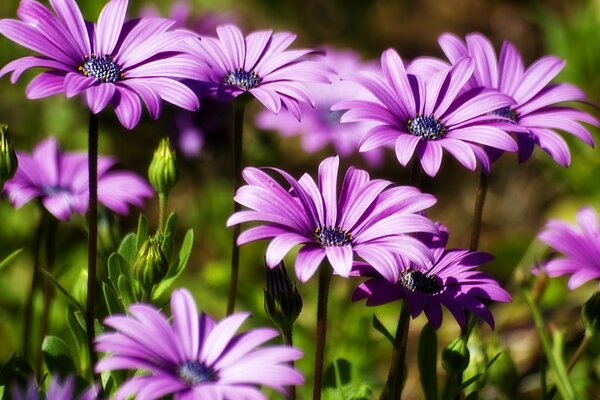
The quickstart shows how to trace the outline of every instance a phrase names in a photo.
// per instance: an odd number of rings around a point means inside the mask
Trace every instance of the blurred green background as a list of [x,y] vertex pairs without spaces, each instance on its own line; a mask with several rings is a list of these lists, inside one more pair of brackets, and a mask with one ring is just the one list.
[[[516,43],[528,65],[540,56],[551,53],[567,59],[567,66],[558,78],[579,85],[596,105],[600,100],[600,35],[600,0],[503,1],[457,0],[436,1],[354,0],[246,0],[190,0],[195,17],[209,11],[230,13],[246,31],[262,28],[297,32],[295,47],[315,47],[326,45],[357,50],[366,59],[377,59],[383,50],[392,46],[406,59],[424,55],[443,56],[436,40],[443,31],[461,35],[478,30],[489,37],[498,49],[504,38]],[[538,148],[529,162],[519,166],[514,155],[505,155],[494,166],[484,216],[480,247],[497,258],[484,269],[505,283],[515,299],[512,304],[492,307],[497,321],[494,339],[511,349],[518,372],[517,388],[519,397],[535,399],[538,394],[541,353],[527,309],[519,296],[512,275],[517,264],[527,268],[541,257],[544,249],[530,245],[549,217],[572,220],[576,210],[584,204],[600,205],[600,158],[595,150],[567,137],[572,151],[572,166],[564,170]],[[181,237],[187,228],[195,229],[194,251],[180,285],[191,289],[201,308],[219,319],[225,314],[229,274],[230,233],[224,222],[231,213],[232,175],[231,133],[226,122],[195,159],[179,158],[182,176],[170,199],[170,209],[178,212]],[[326,363],[336,358],[347,358],[357,369],[358,376],[378,394],[385,381],[391,346],[370,324],[374,312],[392,332],[395,328],[399,303],[374,309],[348,300],[357,282],[333,277],[330,305],[330,325]],[[66,100],[60,96],[34,101],[25,100],[25,88],[34,73],[28,72],[13,86],[5,75],[0,81],[0,121],[8,124],[17,148],[28,151],[43,138],[55,134],[69,151],[87,149],[87,112],[79,99]],[[0,258],[21,247],[26,249],[11,265],[0,271],[0,364],[20,350],[23,309],[31,280],[33,237],[40,215],[34,202],[15,212],[5,199],[0,203]],[[439,200],[428,216],[450,227],[450,246],[468,247],[477,177],[446,155],[444,167],[434,179],[425,179],[424,190],[435,195]],[[174,110],[167,105],[157,123],[144,114],[141,123],[131,133],[120,126],[112,111],[101,113],[100,153],[117,155],[121,166],[144,175],[159,139],[170,132]],[[299,137],[283,138],[275,133],[256,130],[251,121],[261,105],[253,101],[246,116],[244,164],[277,166],[298,176],[305,171],[315,175],[319,161],[334,152],[329,148],[311,156],[301,150]],[[596,287],[593,282],[569,294],[564,279],[554,279],[543,297],[544,314],[554,329],[565,330],[569,352],[573,352],[582,329],[579,320],[580,306]],[[263,310],[264,267],[262,259],[267,242],[243,246],[238,309],[254,313],[248,327],[271,324]],[[85,222],[82,218],[60,225],[57,241],[58,254],[55,274],[66,288],[75,287],[86,264]],[[296,326],[295,341],[307,354],[298,364],[311,383],[313,338],[316,303],[316,278],[299,288],[306,305]],[[597,346],[578,368],[579,383],[592,398],[600,397],[597,385],[600,373]],[[424,317],[420,317],[411,325],[406,398],[421,398],[414,350]],[[404,184],[407,176],[390,150],[382,167],[370,170],[371,175]],[[51,316],[50,333],[65,337],[65,301],[57,293]],[[0,36],[0,66],[30,52]],[[149,3],[168,16],[171,0],[130,2],[129,16],[133,17]],[[460,332],[455,322],[447,314],[438,341],[442,348]],[[79,2],[86,19],[95,20],[105,1],[88,0]],[[0,1],[0,18],[15,18],[18,4],[15,0]],[[134,229],[138,211],[126,218],[113,218],[123,233]],[[155,226],[158,212],[156,198],[148,202],[144,213]],[[343,169],[352,164],[367,168],[360,156],[342,159]],[[490,384],[483,394],[485,398],[498,398],[498,391]],[[491,338],[491,331],[485,326],[482,331],[486,344]],[[223,107],[223,118],[230,119],[230,109]],[[308,399],[308,386],[299,392]],[[293,256],[289,256],[288,266],[293,267]]]

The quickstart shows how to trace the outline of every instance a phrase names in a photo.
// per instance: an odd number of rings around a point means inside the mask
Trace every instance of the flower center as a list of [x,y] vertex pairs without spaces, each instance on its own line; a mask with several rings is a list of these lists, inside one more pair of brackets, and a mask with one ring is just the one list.
[[71,192],[68,188],[64,188],[59,186],[47,186],[43,188],[43,189],[46,194],[46,195],[51,196],[57,195],[63,193],[65,193],[70,194]]
[[333,227],[317,227],[314,232],[313,237],[314,241],[319,244],[323,247],[340,246],[344,246],[351,243],[352,239],[352,235],[344,229],[337,227]]
[[254,88],[260,85],[262,81],[261,77],[253,71],[248,72],[239,68],[234,71],[228,71],[228,73],[224,80],[225,84],[233,85],[239,87],[240,89],[247,90]]
[[495,115],[509,119],[513,122],[517,123],[519,118],[518,113],[517,111],[508,106],[493,111],[488,114],[491,115]]
[[119,65],[115,63],[110,55],[106,55],[98,58],[94,53],[91,57],[85,56],[85,61],[83,65],[78,68],[86,77],[91,77],[96,78],[97,82],[116,82],[123,78],[124,76]]
[[434,295],[439,293],[443,290],[443,286],[436,276],[426,275],[419,271],[409,270],[405,270],[400,277],[398,282],[407,290],[413,292],[419,292],[430,295]]
[[447,129],[443,122],[433,116],[434,115],[428,116],[419,115],[410,119],[409,119],[406,125],[407,130],[413,135],[420,137],[426,140],[436,140],[442,138]]
[[189,386],[193,386],[205,382],[213,382],[217,380],[217,376],[216,371],[200,362],[196,361],[188,361],[177,369],[177,374],[179,378]]

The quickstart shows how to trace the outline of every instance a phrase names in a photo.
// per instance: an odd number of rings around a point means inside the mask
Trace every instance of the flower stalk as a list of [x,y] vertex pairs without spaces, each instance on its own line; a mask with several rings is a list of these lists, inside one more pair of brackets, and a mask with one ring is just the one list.
[[480,169],[478,179],[478,185],[476,191],[476,196],[474,208],[474,212],[470,244],[470,250],[474,251],[478,249],[479,243],[482,219],[483,213],[483,209],[489,185],[488,174],[482,169]]
[[321,266],[319,270],[318,298],[317,313],[316,337],[315,360],[314,374],[313,395],[313,400],[320,400],[323,377],[324,357],[326,340],[327,326],[327,307],[330,284],[332,276],[332,272],[328,268],[324,268]]
[[404,300],[402,303],[401,310],[399,315],[398,324],[395,336],[387,381],[380,398],[381,400],[392,399],[400,399],[404,384],[404,377],[406,373],[405,358],[408,339],[408,333],[410,318],[410,313],[408,305],[408,301]]

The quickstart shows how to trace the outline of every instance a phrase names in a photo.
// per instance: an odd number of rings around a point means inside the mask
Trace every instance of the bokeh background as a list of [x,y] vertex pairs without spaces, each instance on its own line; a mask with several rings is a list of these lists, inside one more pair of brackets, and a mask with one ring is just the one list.
[[[441,1],[353,0],[189,0],[194,18],[210,12],[240,24],[247,31],[267,28],[297,32],[295,47],[330,46],[358,51],[366,60],[377,60],[384,48],[395,47],[404,59],[427,55],[443,57],[436,38],[445,31],[461,35],[476,31],[483,33],[499,48],[505,38],[517,44],[527,64],[546,54],[555,54],[568,60],[558,79],[579,85],[596,105],[600,102],[600,0],[516,0],[512,1],[450,0]],[[567,137],[572,151],[572,166],[564,170],[537,148],[529,162],[519,165],[514,155],[504,155],[493,167],[479,248],[496,256],[484,269],[498,278],[513,295],[513,303],[492,307],[497,321],[495,333],[485,326],[480,330],[485,344],[507,346],[517,369],[514,398],[539,398],[539,373],[543,358],[528,311],[519,295],[513,273],[518,265],[526,270],[543,256],[545,250],[534,238],[549,217],[573,220],[575,211],[584,204],[600,205],[600,155],[580,142]],[[232,210],[231,109],[226,105],[214,108],[209,103],[196,118],[205,128],[204,142],[196,156],[179,155],[181,177],[168,205],[179,217],[180,238],[189,227],[195,230],[194,249],[187,269],[177,285],[190,288],[202,309],[220,319],[225,313],[229,274],[230,231],[224,225]],[[385,381],[391,345],[371,326],[373,313],[393,332],[399,310],[399,303],[371,309],[349,300],[357,281],[334,277],[329,307],[330,317],[326,363],[338,357],[350,360],[360,378],[377,396]],[[68,151],[87,149],[87,111],[79,100],[67,101],[60,96],[28,102],[24,94],[31,72],[13,86],[7,77],[0,78],[0,121],[8,124],[17,149],[28,151],[43,138],[54,134]],[[23,310],[31,281],[33,236],[41,216],[36,203],[15,211],[4,198],[0,203],[0,258],[19,248],[26,248],[13,263],[0,271],[0,365],[21,349]],[[441,172],[433,179],[425,179],[423,189],[439,198],[428,216],[450,227],[450,246],[468,247],[477,177],[446,156]],[[160,137],[175,134],[175,110],[166,105],[159,121],[152,121],[146,113],[135,131],[126,131],[111,112],[102,113],[100,129],[100,153],[116,155],[121,167],[144,174]],[[277,166],[298,176],[305,171],[315,175],[319,161],[335,152],[329,147],[313,155],[302,151],[300,137],[285,137],[255,128],[253,119],[261,105],[254,101],[246,115],[244,165]],[[543,315],[553,329],[564,331],[568,354],[573,352],[581,336],[580,306],[597,287],[593,282],[569,294],[564,279],[552,279],[542,298]],[[81,218],[60,225],[57,240],[58,257],[53,273],[63,286],[77,294],[83,280],[82,271],[86,266],[85,220]],[[247,326],[270,325],[270,321],[263,311],[264,265],[262,259],[267,242],[243,246],[238,310],[251,310],[253,317]],[[310,380],[316,303],[316,279],[300,287],[305,306],[295,330],[296,343],[307,355],[297,364]],[[594,346],[573,372],[579,387],[592,398],[600,398],[599,379],[600,373],[599,346]],[[369,167],[359,155],[342,159],[342,170],[353,164],[369,169],[372,176],[406,184],[408,174],[399,165],[390,150],[379,167]],[[137,210],[125,218],[102,213],[102,221],[117,227],[116,232],[105,232],[101,245],[103,257],[113,251],[119,238],[136,227]],[[415,351],[423,316],[411,324],[406,398],[421,398]],[[50,332],[71,341],[65,328],[66,301],[56,293],[51,316]],[[169,16],[172,0],[130,1],[129,16],[134,18],[147,6]],[[0,36],[0,66],[28,52]],[[457,325],[448,314],[437,338],[441,349],[460,332]],[[86,19],[96,20],[105,0],[79,1]],[[0,1],[1,18],[15,18],[18,4],[16,0]],[[158,211],[155,198],[142,211],[155,227]],[[501,398],[498,388],[489,383],[481,397]],[[308,389],[300,389],[301,398],[309,398]]]

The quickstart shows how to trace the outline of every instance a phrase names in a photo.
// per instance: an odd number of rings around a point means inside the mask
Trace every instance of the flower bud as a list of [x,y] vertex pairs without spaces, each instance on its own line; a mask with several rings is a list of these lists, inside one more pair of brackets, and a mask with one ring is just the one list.
[[445,348],[442,353],[442,365],[445,371],[450,375],[456,375],[465,371],[469,363],[470,354],[466,342],[463,337],[458,337]]
[[488,348],[488,355],[490,358],[496,356],[499,352],[499,355],[491,365],[487,371],[488,382],[493,385],[503,394],[508,398],[514,398],[515,394],[515,385],[518,377],[515,365],[510,353],[509,349],[503,346],[497,342]]
[[133,277],[137,280],[144,290],[146,295],[149,295],[156,284],[160,283],[168,271],[169,265],[162,248],[162,235],[158,233],[153,236],[148,236],[139,249],[133,267]]
[[0,124],[0,185],[3,185],[7,181],[13,177],[17,170],[18,166],[18,161],[14,149],[13,144],[8,132],[8,126],[4,124]]
[[592,336],[598,334],[600,331],[600,291],[596,291],[586,302],[583,307],[582,312],[582,316],[583,322],[585,329],[586,336]]
[[179,171],[177,167],[175,154],[170,145],[170,140],[167,138],[163,138],[156,149],[152,160],[148,170],[148,175],[150,183],[156,192],[160,195],[167,195],[177,183],[179,175]]
[[293,324],[298,317],[301,311],[303,303],[295,284],[292,284],[286,270],[284,263],[282,262],[273,268],[266,268],[266,273],[267,283],[264,292],[264,305],[266,313],[279,328],[283,332],[287,332],[291,331]]
[[468,339],[467,346],[469,353],[469,361],[468,366],[464,372],[463,371],[462,381],[465,382],[478,375],[480,377],[464,389],[466,395],[478,392],[483,389],[486,382],[486,368],[488,360],[484,345],[475,327]]

